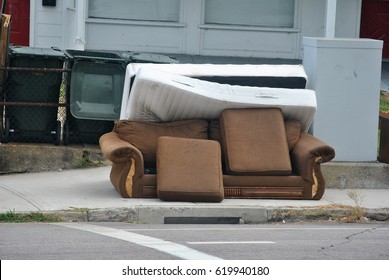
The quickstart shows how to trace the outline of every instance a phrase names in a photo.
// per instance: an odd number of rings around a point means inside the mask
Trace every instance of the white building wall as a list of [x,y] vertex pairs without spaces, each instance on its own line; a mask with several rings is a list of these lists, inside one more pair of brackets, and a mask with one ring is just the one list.
[[[125,50],[166,53],[180,53],[200,55],[209,55],[281,58],[301,59],[303,55],[303,37],[324,37],[326,0],[297,0],[295,22],[294,28],[285,29],[277,28],[220,27],[203,24],[203,1],[195,0],[181,0],[180,23],[163,23],[117,20],[91,19],[87,18],[87,0],[57,0],[57,7],[42,7],[42,1],[36,0],[31,0],[31,23],[30,38],[31,46],[40,47],[49,47],[54,46],[62,48],[109,50]],[[359,34],[361,0],[337,0],[338,4],[336,32],[336,37],[358,38]]]
[[86,49],[111,50],[126,50],[152,52],[175,53],[182,53],[183,38],[184,36],[183,32],[184,26],[180,26],[180,24],[167,24],[162,26],[151,23],[147,24],[142,23],[136,24],[128,24],[124,21],[120,24],[118,24],[116,19],[115,21],[109,20],[87,20],[86,27]]
[[297,46],[299,35],[297,31],[286,32],[270,31],[239,29],[227,29],[207,28],[205,27],[202,31],[200,50],[200,54],[205,55],[239,56],[248,57],[252,56],[256,57],[285,58],[297,58]]
[[64,41],[66,30],[64,29],[63,10],[63,0],[58,0],[55,7],[42,7],[42,1],[38,0],[31,0],[30,5],[30,45],[36,47],[57,47],[62,48],[65,46]]

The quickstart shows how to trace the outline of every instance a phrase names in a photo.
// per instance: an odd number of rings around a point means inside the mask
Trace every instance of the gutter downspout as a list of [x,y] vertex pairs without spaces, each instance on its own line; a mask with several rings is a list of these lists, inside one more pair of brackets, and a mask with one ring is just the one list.
[[86,1],[75,1],[76,3],[76,37],[74,42],[76,50],[84,50],[86,41],[85,40],[85,32],[86,24],[85,26],[86,10]]

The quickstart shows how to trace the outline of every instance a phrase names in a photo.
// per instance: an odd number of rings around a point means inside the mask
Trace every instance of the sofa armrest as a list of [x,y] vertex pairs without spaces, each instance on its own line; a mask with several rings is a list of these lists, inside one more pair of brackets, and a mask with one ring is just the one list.
[[324,193],[325,185],[325,181],[319,165],[332,160],[335,156],[335,151],[332,147],[309,134],[305,133],[301,133],[300,138],[293,150],[291,152],[291,158],[293,169],[293,171],[302,177],[306,183],[306,189],[304,192],[304,197],[308,199],[320,199]]
[[103,154],[106,158],[114,163],[118,163],[129,160],[132,156],[141,162],[143,166],[143,157],[141,153],[138,148],[127,142],[119,138],[118,134],[114,132],[110,132],[101,136],[99,140],[99,144]]
[[110,175],[110,179],[116,190],[120,193],[122,197],[142,197],[142,188],[141,179],[144,174],[144,162],[142,154],[135,146],[119,138],[118,134],[114,132],[110,132],[101,136],[99,142],[100,148],[105,158],[112,162],[112,167]]

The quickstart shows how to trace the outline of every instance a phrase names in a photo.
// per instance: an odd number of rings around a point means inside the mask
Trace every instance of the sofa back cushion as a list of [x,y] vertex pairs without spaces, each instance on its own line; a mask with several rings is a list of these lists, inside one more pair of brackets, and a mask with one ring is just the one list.
[[132,121],[122,120],[116,122],[113,131],[117,133],[121,139],[130,143],[140,150],[144,158],[145,167],[152,168],[156,167],[156,157],[157,141],[160,136],[166,136],[197,139],[207,139],[208,122],[206,120],[197,119],[191,120],[174,121],[165,123]]
[[[302,126],[300,122],[296,120],[285,120],[285,126],[288,148],[289,148],[289,152],[291,152],[297,143],[299,141],[302,128]],[[222,142],[221,137],[220,124],[218,119],[216,120],[211,120],[209,124],[208,132],[208,136],[210,140],[214,140],[219,142],[220,143]]]
[[260,109],[229,109],[225,110],[221,113],[220,122],[222,145],[225,161],[226,170],[228,174],[247,175],[290,175],[292,171],[283,115],[280,109],[274,108],[262,108]]

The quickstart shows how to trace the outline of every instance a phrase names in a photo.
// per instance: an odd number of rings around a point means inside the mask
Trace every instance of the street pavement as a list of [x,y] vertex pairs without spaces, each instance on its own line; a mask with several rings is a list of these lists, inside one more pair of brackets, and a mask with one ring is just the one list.
[[180,223],[180,217],[186,217],[186,222],[200,217],[204,223],[220,223],[220,221],[237,221],[241,223],[262,223],[276,221],[281,221],[336,220],[354,215],[356,209],[362,209],[367,220],[389,221],[389,189],[353,189],[327,188],[322,200],[286,200],[264,199],[225,199],[220,203],[165,202],[157,198],[127,199],[123,198],[114,190],[109,179],[110,166],[96,168],[32,173],[1,175],[0,180],[0,213],[12,212],[19,213],[37,212],[55,216],[64,221],[91,221],[95,222],[106,221],[119,221],[147,223],[166,223],[173,218]]

